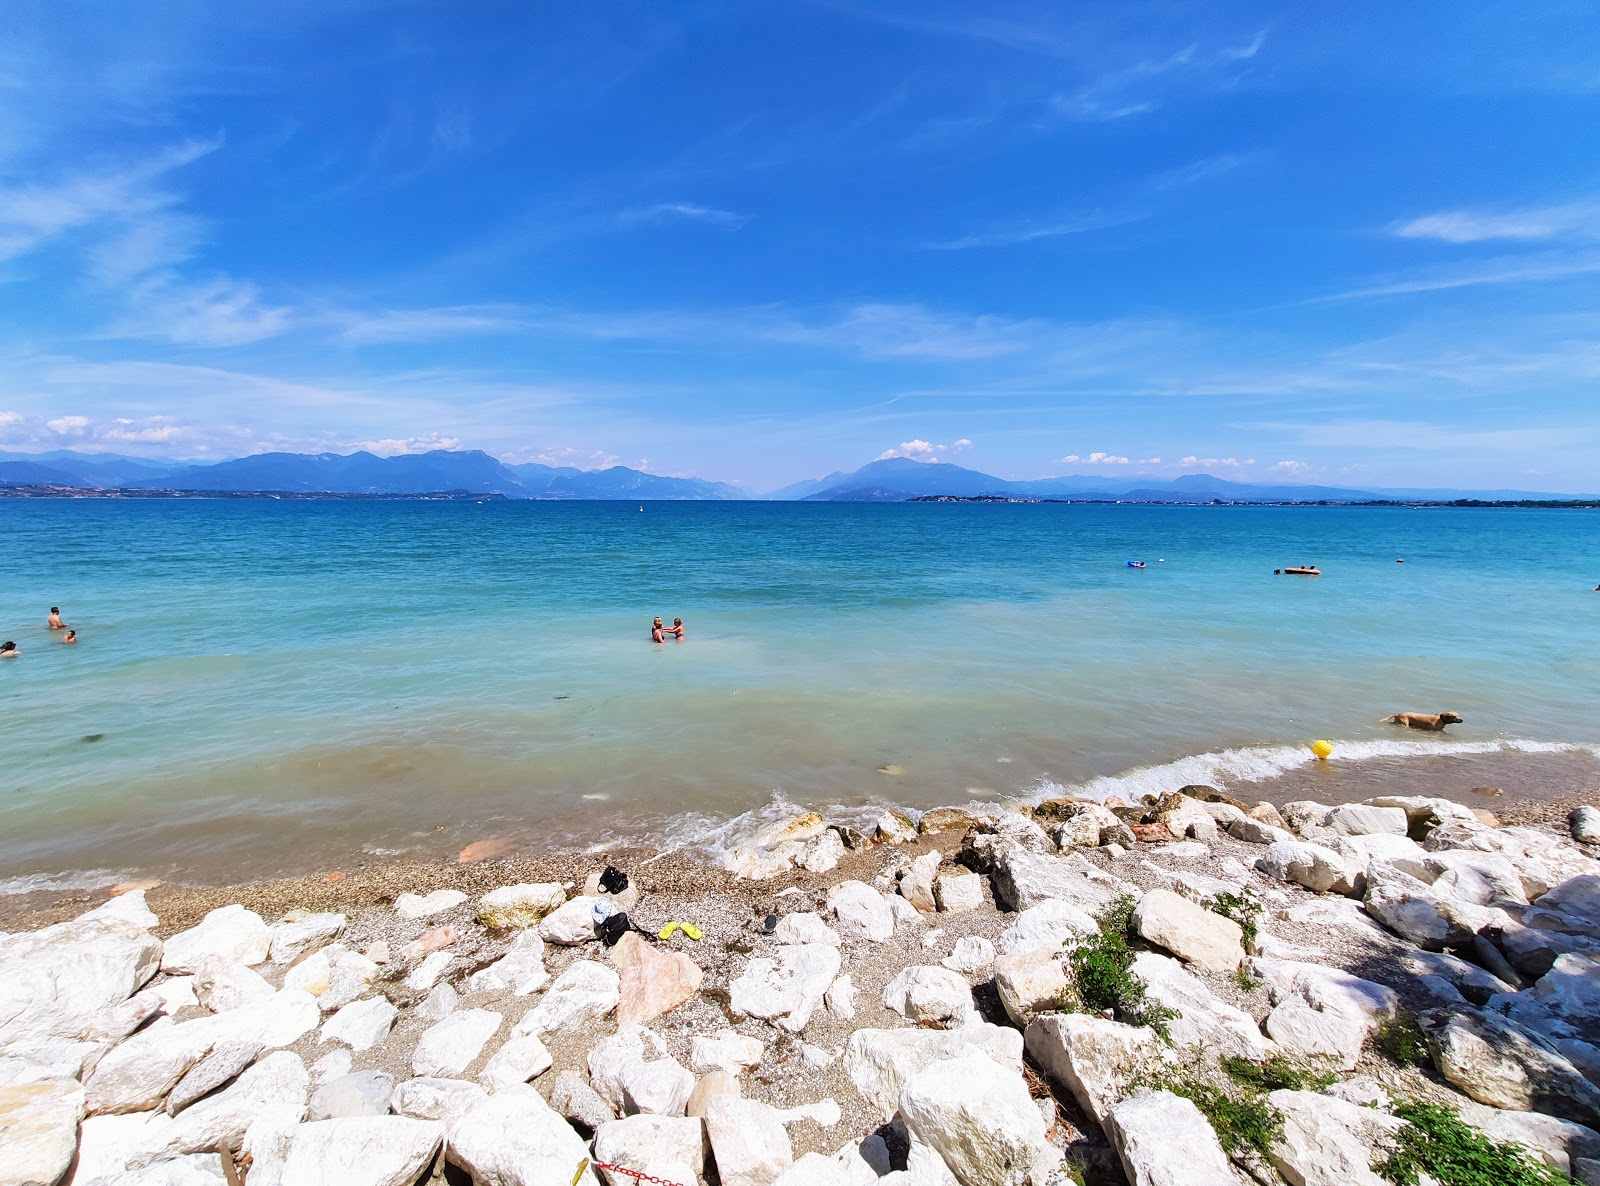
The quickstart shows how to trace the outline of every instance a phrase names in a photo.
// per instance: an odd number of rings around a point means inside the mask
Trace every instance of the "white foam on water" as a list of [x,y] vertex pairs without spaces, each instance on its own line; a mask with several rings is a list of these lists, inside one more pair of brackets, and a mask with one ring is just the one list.
[[22,875],[0,880],[0,896],[14,896],[44,892],[93,891],[114,885],[129,878],[108,870],[68,871],[59,873]]
[[[1143,766],[1069,786],[1046,779],[1028,793],[1033,802],[1065,795],[1104,800],[1115,795],[1133,802],[1145,794],[1164,795],[1188,785],[1210,785],[1221,789],[1265,781],[1318,761],[1307,744],[1243,747],[1191,755],[1166,763]],[[1487,741],[1359,740],[1333,741],[1332,762],[1359,762],[1385,758],[1481,755],[1503,753],[1547,754],[1568,753],[1600,757],[1600,744],[1571,744],[1512,738]]]

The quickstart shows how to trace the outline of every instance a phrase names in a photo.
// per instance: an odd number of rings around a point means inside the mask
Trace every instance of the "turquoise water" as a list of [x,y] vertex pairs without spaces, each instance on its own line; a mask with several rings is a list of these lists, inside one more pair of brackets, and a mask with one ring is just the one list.
[[[439,855],[483,834],[565,846],[628,833],[704,841],[725,821],[778,802],[850,808],[889,801],[925,805],[1084,786],[1103,794],[1200,780],[1238,785],[1300,767],[1309,738],[1336,739],[1335,763],[1485,751],[1576,753],[1600,739],[1600,521],[1592,512],[935,504],[503,503],[4,501],[0,632],[25,652],[0,666],[5,772],[0,814],[0,878],[83,869],[223,875],[312,868],[358,849]],[[1378,724],[1393,711],[1450,708],[1467,719],[1443,738]],[[646,635],[652,614],[686,619],[686,641],[655,647]],[[42,627],[55,603],[83,641],[66,648]],[[1320,579],[1273,576],[1274,567],[1319,563]]]

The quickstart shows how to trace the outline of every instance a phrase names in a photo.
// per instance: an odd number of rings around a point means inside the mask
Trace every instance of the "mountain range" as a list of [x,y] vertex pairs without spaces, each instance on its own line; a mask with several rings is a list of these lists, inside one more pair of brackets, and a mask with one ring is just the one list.
[[[462,491],[521,499],[723,500],[752,497],[737,486],[694,478],[660,476],[621,466],[591,471],[538,464],[507,464],[479,450],[435,451],[382,458],[369,452],[308,454],[267,453],[207,464],[60,451],[36,454],[0,453],[0,487],[13,486],[173,491],[371,494],[402,495]],[[1008,480],[955,465],[890,458],[785,487],[762,497],[786,501],[883,502],[942,496],[1150,502],[1444,500],[1467,497],[1488,500],[1553,499],[1574,497],[1513,490],[1467,491],[1244,484],[1200,473],[1177,477],[1078,475],[1029,480]]]

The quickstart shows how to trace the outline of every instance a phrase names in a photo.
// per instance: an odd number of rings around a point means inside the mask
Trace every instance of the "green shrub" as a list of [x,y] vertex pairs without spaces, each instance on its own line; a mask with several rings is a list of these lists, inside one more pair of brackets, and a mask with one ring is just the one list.
[[1257,922],[1262,910],[1261,903],[1246,890],[1240,895],[1224,892],[1216,895],[1208,901],[1207,906],[1214,912],[1233,921],[1240,926],[1244,941],[1247,946],[1254,944],[1258,933]]
[[1403,1066],[1423,1065],[1431,1060],[1429,1041],[1413,1015],[1400,1009],[1394,1018],[1380,1024],[1375,1037],[1375,1045],[1392,1061]]
[[1251,992],[1259,988],[1263,982],[1253,976],[1245,965],[1241,964],[1234,972],[1235,983],[1242,992]]
[[1134,954],[1128,943],[1127,932],[1136,903],[1132,897],[1122,896],[1096,917],[1102,929],[1100,934],[1078,946],[1070,955],[1072,987],[1079,1007],[1092,1012],[1109,1012],[1119,1021],[1152,1029],[1166,1041],[1168,1037],[1166,1022],[1176,1017],[1176,1012],[1146,999],[1147,984],[1131,970]]
[[1272,1146],[1283,1135],[1285,1118],[1262,1092],[1253,1088],[1232,1092],[1207,1082],[1191,1079],[1166,1084],[1166,1089],[1190,1099],[1210,1123],[1225,1151],[1235,1157],[1250,1148],[1264,1157],[1270,1157]]
[[1302,1061],[1276,1055],[1260,1065],[1244,1058],[1230,1056],[1222,1060],[1222,1068],[1236,1082],[1243,1086],[1266,1092],[1283,1089],[1297,1091],[1319,1091],[1336,1081],[1337,1075]]
[[1378,1174],[1399,1186],[1417,1186],[1425,1172],[1443,1186],[1570,1186],[1571,1179],[1535,1160],[1516,1145],[1496,1142],[1463,1122],[1450,1108],[1420,1102],[1398,1105],[1393,1114],[1410,1123],[1396,1135],[1397,1149],[1375,1168]]

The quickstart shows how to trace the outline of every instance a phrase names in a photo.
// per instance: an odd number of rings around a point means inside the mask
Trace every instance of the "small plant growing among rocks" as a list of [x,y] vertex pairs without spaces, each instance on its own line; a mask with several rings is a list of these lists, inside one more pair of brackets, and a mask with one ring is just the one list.
[[1319,1091],[1337,1081],[1336,1074],[1302,1061],[1280,1056],[1274,1056],[1261,1065],[1240,1057],[1227,1057],[1222,1060],[1222,1068],[1234,1082],[1244,1087],[1263,1092],[1285,1089],[1295,1091]]
[[1401,1009],[1393,1019],[1384,1022],[1379,1026],[1375,1036],[1375,1044],[1391,1061],[1403,1066],[1414,1066],[1428,1063],[1431,1057],[1428,1039],[1413,1015]]
[[1452,1109],[1434,1104],[1415,1102],[1396,1106],[1393,1114],[1409,1123],[1396,1134],[1397,1147],[1384,1161],[1375,1166],[1376,1172],[1397,1186],[1417,1186],[1426,1175],[1443,1186],[1570,1186],[1571,1179],[1533,1159],[1515,1144],[1496,1143],[1480,1131],[1464,1123]]
[[1096,917],[1102,932],[1076,948],[1070,955],[1072,987],[1078,1006],[1090,1012],[1109,1013],[1119,1022],[1151,1028],[1164,1040],[1169,1040],[1166,1022],[1178,1016],[1173,1010],[1146,1000],[1147,984],[1132,971],[1134,954],[1128,943],[1128,933],[1136,901],[1125,894]]
[[1240,927],[1246,948],[1253,947],[1258,934],[1257,920],[1262,912],[1262,904],[1246,890],[1242,894],[1220,893],[1211,898],[1207,904],[1210,910],[1236,923]]

